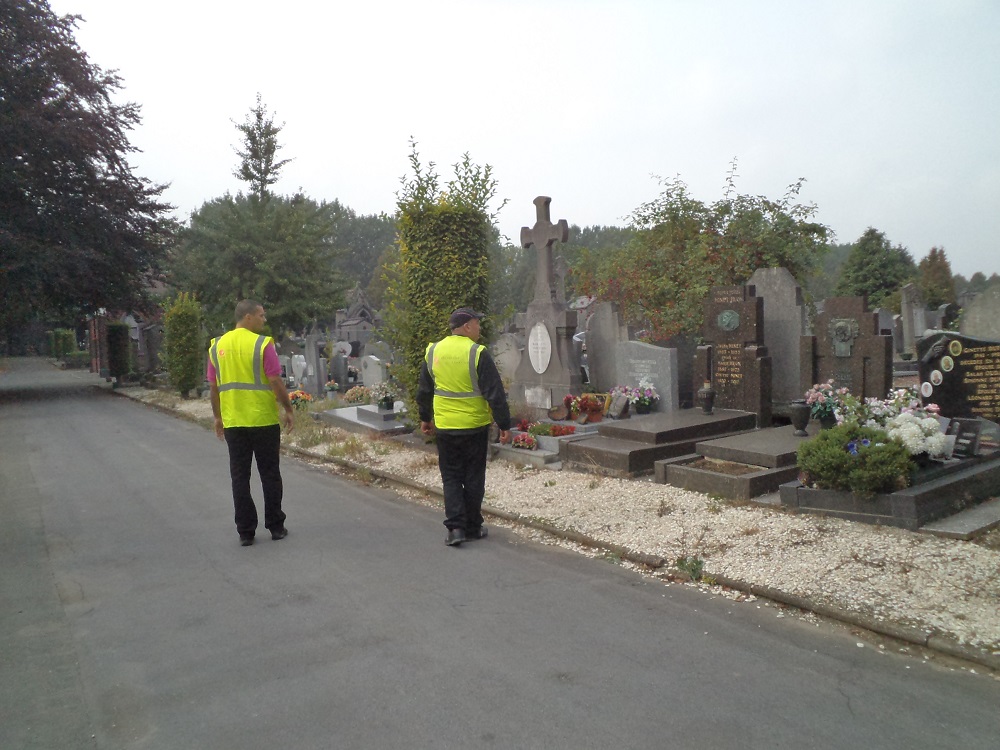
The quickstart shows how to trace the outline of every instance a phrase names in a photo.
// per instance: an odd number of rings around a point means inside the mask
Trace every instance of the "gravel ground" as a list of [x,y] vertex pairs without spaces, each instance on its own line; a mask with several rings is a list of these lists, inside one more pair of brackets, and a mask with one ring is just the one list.
[[[736,505],[694,492],[641,480],[623,480],[567,471],[534,470],[495,460],[487,467],[487,505],[639,552],[664,558],[671,565],[680,558],[696,558],[704,562],[703,575],[724,577],[769,587],[843,610],[944,635],[994,655],[1000,655],[1000,530],[972,542],[943,539],[907,531],[746,505]],[[309,423],[300,425],[286,440],[320,456],[335,455],[431,487],[441,488],[435,456],[387,440],[369,439]],[[129,396],[183,411],[196,418],[210,418],[212,412],[206,400],[184,402],[162,392],[128,388]]]

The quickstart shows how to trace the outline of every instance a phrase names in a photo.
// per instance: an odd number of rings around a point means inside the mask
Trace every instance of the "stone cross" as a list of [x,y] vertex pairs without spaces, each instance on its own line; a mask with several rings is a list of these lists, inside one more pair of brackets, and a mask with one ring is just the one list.
[[522,247],[527,248],[534,245],[538,253],[537,262],[536,283],[534,301],[553,302],[555,293],[553,277],[552,244],[557,241],[565,243],[568,238],[568,225],[566,220],[560,220],[554,225],[550,220],[549,206],[551,197],[537,196],[533,202],[536,208],[536,222],[532,228],[522,227],[520,236]]

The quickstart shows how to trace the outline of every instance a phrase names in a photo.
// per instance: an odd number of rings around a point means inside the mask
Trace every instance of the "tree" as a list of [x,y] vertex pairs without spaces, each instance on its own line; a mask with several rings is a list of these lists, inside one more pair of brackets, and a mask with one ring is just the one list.
[[900,245],[893,247],[884,234],[870,226],[854,244],[842,271],[835,293],[839,296],[867,296],[869,305],[873,308],[883,303],[887,297],[914,278],[916,274],[916,267],[910,253]]
[[[410,162],[414,177],[405,179],[397,198],[397,224],[400,257],[396,281],[385,290],[388,305],[384,312],[387,336],[395,345],[402,358],[395,367],[396,377],[411,398],[415,394],[420,367],[427,345],[449,333],[447,324],[449,313],[459,306],[471,306],[479,310],[489,310],[489,247],[496,241],[495,215],[489,212],[489,203],[495,197],[496,185],[490,166],[480,167],[472,163],[467,153],[454,167],[456,176],[442,191],[432,161],[425,170],[419,159],[415,143],[411,142]],[[490,340],[490,323],[484,322],[483,340]]]
[[242,124],[234,123],[243,136],[243,147],[234,149],[240,158],[240,164],[233,174],[240,180],[248,183],[250,187],[250,195],[263,202],[270,194],[269,187],[277,182],[281,168],[291,161],[287,159],[275,162],[276,153],[281,148],[276,138],[284,126],[274,126],[273,118],[269,116],[258,92],[255,104]]
[[239,300],[249,298],[260,301],[266,308],[270,324],[279,338],[287,330],[299,330],[314,318],[342,305],[345,283],[336,269],[337,252],[330,240],[334,220],[328,205],[302,196],[273,196],[260,203],[255,197],[239,194],[235,198],[228,195],[206,202],[192,217],[171,257],[171,280],[177,288],[194,293],[204,303],[207,323],[214,332],[231,326],[233,309]]
[[337,267],[345,278],[366,287],[375,281],[376,271],[379,267],[379,259],[389,246],[395,245],[395,219],[385,214],[359,215],[352,209],[341,204],[335,200],[330,204],[335,216],[331,242],[340,252]]
[[646,329],[641,337],[658,341],[681,332],[698,333],[702,326],[704,300],[711,286],[744,283],[757,268],[784,266],[797,278],[803,278],[827,250],[828,228],[811,220],[816,206],[795,203],[804,180],[792,184],[781,200],[737,194],[734,187],[735,162],[723,198],[709,205],[691,196],[685,183],[678,179],[663,180],[660,196],[634,210],[630,223],[635,235],[623,249],[578,267],[578,289],[618,303],[627,321]]
[[134,174],[127,157],[135,151],[127,135],[140,121],[138,104],[116,104],[112,100],[121,83],[119,77],[90,63],[73,38],[78,16],[57,17],[43,0],[8,0],[0,5],[0,194],[0,320],[9,337],[16,328],[41,314],[71,315],[105,309],[143,308],[149,277],[157,271],[173,226],[165,214],[171,207],[158,201],[164,188]]
[[943,248],[933,247],[925,258],[921,260],[918,266],[918,285],[926,304],[933,309],[943,304],[956,302],[955,284],[951,271],[950,265]]
[[243,138],[242,149],[236,149],[242,161],[235,174],[250,184],[250,195],[225,196],[206,202],[190,219],[170,257],[171,279],[177,288],[194,293],[205,305],[207,322],[213,331],[230,327],[232,312],[238,300],[250,298],[261,302],[266,308],[271,326],[279,338],[288,329],[298,330],[314,318],[342,305],[346,284],[336,268],[339,253],[332,241],[334,221],[343,209],[339,204],[318,203],[300,193],[290,197],[273,195],[268,187],[276,182],[278,170],[289,160],[274,163],[279,129],[273,125],[259,96],[245,123],[236,126]]

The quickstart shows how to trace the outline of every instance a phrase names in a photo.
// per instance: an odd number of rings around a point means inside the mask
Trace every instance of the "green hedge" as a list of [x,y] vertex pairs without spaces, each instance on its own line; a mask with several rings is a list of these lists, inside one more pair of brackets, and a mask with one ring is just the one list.
[[882,430],[858,426],[854,423],[847,423],[831,429],[821,431],[819,435],[805,443],[798,449],[797,460],[803,483],[825,489],[849,491],[868,498],[881,493],[890,493],[908,486],[913,466],[907,448],[893,440]]
[[165,336],[164,343],[166,367],[172,384],[184,399],[204,380],[204,360],[207,349],[200,335],[202,315],[201,308],[193,294],[181,293],[172,304],[167,307],[165,318]]

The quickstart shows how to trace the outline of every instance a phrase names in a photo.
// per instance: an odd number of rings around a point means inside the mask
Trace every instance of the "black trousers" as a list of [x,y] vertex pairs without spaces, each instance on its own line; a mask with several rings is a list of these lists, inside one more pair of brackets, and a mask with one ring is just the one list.
[[481,509],[485,491],[485,479],[489,432],[489,426],[473,432],[451,433],[439,430],[436,437],[440,471],[442,476],[446,519],[443,524],[450,529],[475,530],[484,524]]
[[252,461],[255,457],[263,492],[265,527],[270,530],[283,527],[286,516],[281,508],[283,488],[279,465],[280,449],[280,425],[276,424],[263,427],[241,427],[225,428],[224,433],[229,452],[236,527],[240,535],[253,535],[258,524],[257,510],[250,491]]

